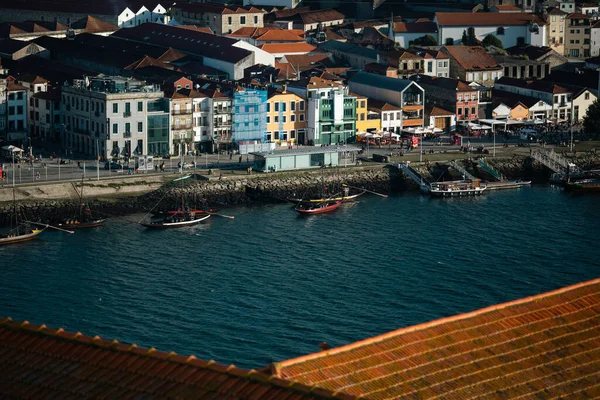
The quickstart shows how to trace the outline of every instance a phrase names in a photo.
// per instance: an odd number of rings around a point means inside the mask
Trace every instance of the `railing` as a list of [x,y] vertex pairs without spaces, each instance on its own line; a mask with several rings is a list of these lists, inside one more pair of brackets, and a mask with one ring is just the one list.
[[455,160],[451,160],[449,163],[452,168],[453,168],[460,173],[465,176],[465,178],[471,179],[475,179],[475,177],[471,174],[456,161]]
[[130,117],[131,115],[131,111],[127,111],[123,112],[123,117]]
[[405,162],[400,164],[401,170],[417,184],[420,188],[422,192],[427,193],[430,191],[430,185],[428,181],[419,173],[408,164]]
[[190,129],[194,126],[191,123],[190,124],[186,124],[172,125],[171,128],[173,130],[177,130]]
[[184,109],[186,110],[172,110],[171,113],[173,115],[179,115],[192,114],[192,110],[190,109],[191,110]]
[[495,169],[490,165],[483,160],[485,159],[479,159],[478,161],[478,165],[484,169],[487,172],[499,181],[506,181],[506,177],[501,173]]
[[132,135],[130,131],[127,131],[123,133],[123,137],[126,138],[130,138]]

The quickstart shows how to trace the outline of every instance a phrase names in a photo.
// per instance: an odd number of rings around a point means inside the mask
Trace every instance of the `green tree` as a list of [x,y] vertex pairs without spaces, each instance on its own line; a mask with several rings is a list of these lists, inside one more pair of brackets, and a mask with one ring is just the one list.
[[461,40],[461,44],[467,46],[468,44],[468,38],[466,30],[463,30],[463,32]]
[[469,28],[468,31],[468,41],[470,46],[474,46],[478,45],[478,41],[475,35],[475,33],[474,28]]
[[588,109],[586,114],[583,119],[583,124],[586,132],[591,135],[597,138],[600,134],[600,101],[597,99],[592,103]]
[[493,46],[497,47],[498,48],[503,49],[503,46],[502,41],[492,34],[488,34],[483,40],[482,43],[484,47]]
[[423,36],[418,38],[414,40],[412,44],[414,45],[427,46],[437,46],[438,44],[437,40],[431,35],[425,35]]

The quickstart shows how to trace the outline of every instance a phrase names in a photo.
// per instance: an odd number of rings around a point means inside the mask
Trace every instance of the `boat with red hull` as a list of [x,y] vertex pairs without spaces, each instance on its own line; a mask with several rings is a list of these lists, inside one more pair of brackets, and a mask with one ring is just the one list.
[[344,200],[340,200],[338,201],[334,201],[315,203],[309,203],[301,202],[295,207],[295,211],[302,215],[312,215],[326,213],[331,212],[335,210],[340,207]]

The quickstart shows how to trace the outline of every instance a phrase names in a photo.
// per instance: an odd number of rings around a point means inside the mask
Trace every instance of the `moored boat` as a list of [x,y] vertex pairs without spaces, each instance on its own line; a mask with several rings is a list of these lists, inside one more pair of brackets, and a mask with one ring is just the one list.
[[164,229],[177,228],[196,225],[210,218],[211,214],[205,212],[183,211],[183,212],[166,216],[162,218],[151,218],[145,222],[140,222],[141,225],[147,228],[156,229]]
[[79,201],[80,203],[77,215],[66,219],[61,223],[58,224],[59,227],[74,229],[91,228],[101,226],[108,218],[94,218],[91,211],[89,204],[86,204],[84,200],[84,190],[83,177],[82,179],[80,192],[74,183],[73,187],[79,195]]
[[433,197],[444,197],[467,196],[474,196],[483,194],[486,189],[486,185],[481,183],[480,179],[475,179],[473,180],[465,180],[455,181],[437,182],[431,183],[425,192]]
[[568,181],[563,184],[565,191],[578,192],[600,192],[600,179],[591,178],[589,179],[584,179],[572,181]]
[[315,203],[305,202],[301,202],[295,207],[295,211],[302,215],[309,215],[320,214],[330,212],[336,210],[343,202],[343,200],[333,201],[332,199],[328,201]]
[[6,234],[0,235],[0,245],[4,245],[17,243],[31,240],[37,238],[37,236],[45,230],[45,228],[41,229],[29,229],[21,230],[17,229]]

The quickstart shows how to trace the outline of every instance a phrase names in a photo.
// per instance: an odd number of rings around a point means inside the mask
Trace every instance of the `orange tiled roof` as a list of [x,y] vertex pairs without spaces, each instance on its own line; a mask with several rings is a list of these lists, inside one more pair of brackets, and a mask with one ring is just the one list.
[[270,41],[277,41],[300,42],[304,42],[303,38],[287,30],[272,29],[266,32],[262,35],[256,38],[257,41],[267,42]]
[[355,343],[271,365],[272,371],[277,377],[368,398],[378,399],[413,398],[445,399],[488,398],[600,398],[600,278],[558,290],[456,316],[405,328]]
[[317,47],[306,43],[300,42],[298,43],[285,43],[281,44],[277,43],[260,45],[260,49],[273,54],[305,53],[313,52]]
[[326,390],[314,388],[267,376],[256,371],[218,364],[213,361],[206,362],[195,358],[150,349],[140,348],[136,346],[65,331],[61,329],[56,330],[23,322],[15,322],[10,319],[0,319],[0,398],[107,398],[122,399],[129,398],[228,399],[325,399],[329,398],[350,399],[348,395],[336,395]]
[[307,88],[308,89],[333,87],[344,86],[340,83],[329,80],[324,79],[317,77],[311,77],[308,83]]
[[493,26],[528,25],[535,22],[539,25],[545,25],[545,22],[537,16],[531,13],[522,12],[516,13],[482,12],[478,13],[466,12],[436,12],[435,17],[439,26]]
[[256,38],[272,30],[280,30],[279,26],[274,28],[268,27],[242,27],[226,36],[233,37],[241,37]]
[[466,71],[477,70],[492,70],[503,69],[492,56],[486,52],[483,47],[475,46],[444,46],[443,49],[461,65]]

